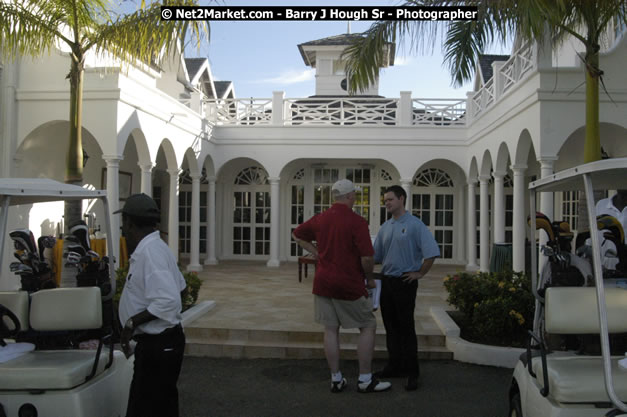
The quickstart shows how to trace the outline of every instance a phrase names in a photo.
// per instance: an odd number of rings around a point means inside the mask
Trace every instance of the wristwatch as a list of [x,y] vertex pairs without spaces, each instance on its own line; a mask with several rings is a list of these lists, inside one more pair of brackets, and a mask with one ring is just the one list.
[[128,329],[134,330],[135,326],[132,317],[125,322],[124,328],[130,328]]

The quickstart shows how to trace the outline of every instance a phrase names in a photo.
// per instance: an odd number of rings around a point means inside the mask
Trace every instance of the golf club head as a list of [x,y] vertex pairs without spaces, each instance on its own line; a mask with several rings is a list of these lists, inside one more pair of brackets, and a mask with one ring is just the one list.
[[33,268],[23,264],[20,264],[20,267],[15,271],[13,272],[16,273],[18,275],[32,275],[34,271],[33,272]]
[[87,251],[91,250],[90,243],[88,225],[82,220],[78,221],[78,222],[71,226],[69,230],[71,234],[77,238],[80,245]]
[[66,259],[66,266],[74,266],[78,265],[81,261],[82,255],[76,252],[70,251],[69,251],[64,254],[64,256]]
[[79,254],[80,254],[81,257],[86,255],[87,253],[84,248],[80,245],[68,245],[66,249],[67,249],[67,252],[75,252]]
[[76,236],[67,234],[64,238],[66,242],[71,243],[76,245],[80,245],[79,239]]
[[31,231],[27,229],[18,229],[13,231],[8,234],[14,241],[17,250],[23,250],[30,254],[31,253],[38,257],[37,246],[33,235]]
[[53,236],[40,236],[37,240],[37,242],[39,250],[39,257],[41,261],[44,261],[44,252],[46,248],[53,249],[56,243],[56,238]]
[[[555,236],[552,225],[549,218],[541,212],[537,211],[536,214],[536,230],[541,229],[547,233],[549,242],[555,242]],[[528,216],[528,223],[530,223],[530,219]]]
[[12,262],[10,265],[10,272],[16,272],[23,264],[20,262]]
[[100,259],[100,255],[96,252],[92,250],[88,250],[87,253],[88,256],[90,256],[92,262],[98,262]]

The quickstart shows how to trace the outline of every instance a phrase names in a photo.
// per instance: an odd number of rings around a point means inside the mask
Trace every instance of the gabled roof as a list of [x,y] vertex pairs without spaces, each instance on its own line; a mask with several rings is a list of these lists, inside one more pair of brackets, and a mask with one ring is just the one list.
[[204,65],[208,60],[205,58],[185,58],[185,62],[190,80],[194,79]]
[[479,61],[478,65],[481,72],[481,78],[482,84],[484,84],[492,78],[493,74],[492,63],[496,61],[506,61],[511,57],[508,55],[479,55]]
[[[337,47],[348,46],[352,44],[357,40],[362,38],[364,34],[358,33],[352,34],[350,33],[346,33],[303,43],[298,45],[299,50],[304,61],[307,66],[315,67],[316,57],[316,52],[327,47]],[[385,67],[394,65],[395,51],[395,43],[387,43],[385,53],[386,58],[384,62]]]
[[216,93],[216,98],[220,99],[229,98],[229,94],[234,98],[233,84],[232,81],[216,81],[214,82]]
[[185,58],[185,64],[191,86],[201,89],[207,97],[212,99],[217,97],[215,89],[214,82],[209,63],[208,58]]

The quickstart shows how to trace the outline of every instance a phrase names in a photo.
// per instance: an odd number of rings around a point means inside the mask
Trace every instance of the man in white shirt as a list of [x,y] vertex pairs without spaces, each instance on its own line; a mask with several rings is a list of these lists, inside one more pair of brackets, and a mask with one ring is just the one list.
[[[596,205],[596,214],[601,215],[606,214],[614,217],[621,223],[624,232],[627,232],[627,190],[618,190],[617,194],[612,197],[599,200]],[[625,242],[627,245],[627,233],[624,244]]]
[[145,194],[134,194],[127,199],[123,208],[114,213],[122,212],[122,229],[130,256],[129,270],[119,304],[119,318],[124,327],[121,334],[121,345],[127,357],[131,354],[129,343],[131,338],[137,341],[135,350],[134,373],[130,391],[127,412],[127,417],[149,416],[178,417],[178,391],[176,386],[181,367],[185,343],[185,338],[181,325],[181,293],[186,285],[175,259],[168,246],[162,241],[156,228],[160,213],[153,199]]

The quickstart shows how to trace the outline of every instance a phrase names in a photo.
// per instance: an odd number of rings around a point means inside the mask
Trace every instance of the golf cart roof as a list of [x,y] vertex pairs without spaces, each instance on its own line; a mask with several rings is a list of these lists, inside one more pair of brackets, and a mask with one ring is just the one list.
[[598,161],[597,161],[564,170],[554,174],[537,180],[529,184],[529,189],[538,192],[571,191],[584,191],[583,174],[590,174],[594,189],[603,190],[611,189],[609,190],[627,189],[627,158],[612,158]]
[[54,180],[41,178],[0,178],[0,197],[10,196],[10,205],[33,204],[33,203],[64,200],[80,199],[101,198],[106,197],[106,191],[102,190],[89,190],[79,186],[62,183]]

